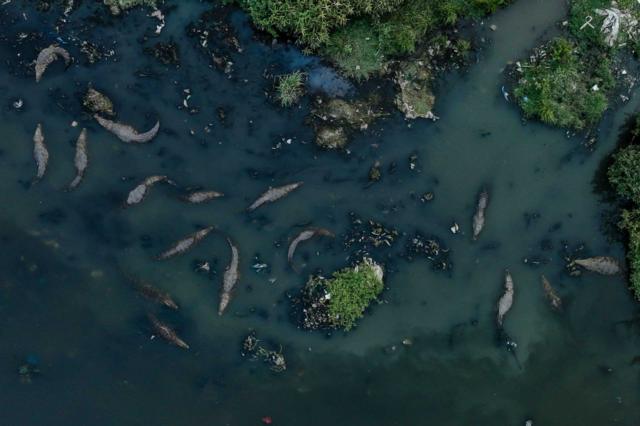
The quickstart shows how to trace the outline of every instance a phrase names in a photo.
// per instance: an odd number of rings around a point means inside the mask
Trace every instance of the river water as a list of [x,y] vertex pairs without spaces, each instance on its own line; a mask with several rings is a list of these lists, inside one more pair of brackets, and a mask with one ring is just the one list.
[[[622,245],[603,226],[611,208],[595,193],[593,180],[600,163],[615,146],[619,129],[637,105],[636,99],[606,115],[593,153],[581,146],[582,139],[535,123],[523,124],[518,110],[500,95],[506,63],[524,55],[566,15],[562,0],[521,0],[483,23],[497,25],[496,32],[482,31],[487,40],[475,63],[462,73],[451,73],[437,84],[436,122],[406,122],[398,113],[385,118],[355,138],[347,153],[320,152],[312,145],[312,131],[304,124],[310,101],[286,111],[264,95],[271,88],[264,69],[278,73],[304,66],[323,76],[321,64],[282,44],[269,45],[255,39],[242,13],[232,15],[243,51],[231,55],[234,65],[230,76],[214,68],[184,28],[212,6],[209,2],[181,1],[167,13],[167,25],[158,37],[153,32],[157,22],[141,9],[115,19],[106,16],[100,6],[84,4],[59,31],[76,61],[65,71],[60,64],[53,64],[39,84],[21,67],[55,39],[56,12],[38,13],[32,2],[14,1],[0,7],[2,25],[0,80],[0,178],[3,207],[0,211],[0,411],[5,425],[258,425],[266,415],[277,425],[522,425],[528,418],[541,425],[637,425],[640,420],[640,366],[631,362],[640,352],[639,310],[622,277],[568,276],[561,247],[585,245],[584,254],[623,257]],[[342,236],[349,228],[349,212],[398,228],[402,235],[396,246],[373,253],[388,271],[382,300],[351,333],[306,333],[291,322],[289,299],[313,271],[329,272],[349,263],[340,239],[316,239],[304,244],[296,255],[300,275],[287,268],[286,244],[305,225],[324,226]],[[160,263],[153,257],[177,239],[205,225],[215,225],[235,239],[241,254],[241,281],[227,314],[217,317],[218,287],[230,253],[225,240],[216,234],[184,256]],[[163,130],[150,145],[127,146],[105,132],[81,108],[80,99],[89,81],[113,99],[119,118],[143,130],[160,118]],[[225,192],[226,197],[201,206],[180,202],[177,189],[159,184],[139,207],[121,208],[128,191],[147,175],[167,174],[182,187],[200,186]],[[417,231],[438,237],[450,250],[451,272],[434,271],[426,260],[400,258],[406,240]],[[242,337],[252,329],[267,342],[282,346],[289,368],[280,375],[240,355]],[[170,292],[180,304],[179,312],[167,312],[140,297],[123,278],[123,273],[139,276]],[[515,303],[505,322],[505,331],[518,348],[509,352],[495,327],[495,308],[507,267],[515,279]],[[81,127],[88,127],[90,164],[84,181],[76,192],[63,191],[73,177],[74,143]],[[33,186],[32,134],[41,121],[51,155],[46,178]],[[250,215],[243,211],[266,187],[304,180],[301,190]],[[175,327],[192,348],[185,352],[151,336],[145,313],[152,312]],[[477,243],[471,241],[470,222],[479,189],[486,185],[491,195],[486,227]],[[91,67],[84,63],[75,40],[87,38],[114,49],[116,54]],[[179,43],[181,66],[162,65],[142,49],[168,39]],[[553,313],[542,295],[540,275],[545,274],[563,297],[564,312]],[[367,171],[376,159],[383,165],[383,181],[367,187]],[[28,359],[40,369],[30,383],[22,383],[18,369]],[[20,32],[45,34],[41,40],[16,42]],[[188,88],[196,115],[180,108]],[[194,271],[201,261],[210,261],[211,274]],[[419,166],[410,171],[408,157],[416,153]],[[418,198],[428,190],[436,195],[428,204]],[[17,97],[25,100],[21,112],[10,106]],[[255,272],[255,263],[267,263],[269,271]],[[338,81],[338,92],[354,91]],[[226,112],[224,123],[218,117],[218,107]],[[462,233],[448,231],[456,221]]]

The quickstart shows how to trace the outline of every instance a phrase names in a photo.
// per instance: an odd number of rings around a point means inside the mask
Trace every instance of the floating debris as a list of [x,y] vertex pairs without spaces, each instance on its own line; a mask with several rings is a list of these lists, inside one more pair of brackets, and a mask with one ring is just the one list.
[[282,349],[281,345],[279,351],[270,350],[261,345],[259,339],[257,339],[255,331],[253,331],[243,339],[241,355],[244,357],[249,357],[253,360],[261,360],[267,364],[272,371],[279,373],[286,370],[286,363],[284,355],[282,353]]
[[196,204],[204,203],[211,200],[224,196],[224,194],[220,192],[209,190],[203,190],[191,192],[183,197],[181,198],[185,201],[189,203]]
[[33,153],[35,162],[37,167],[36,182],[43,178],[47,168],[49,157],[49,153],[45,144],[45,139],[43,134],[42,127],[40,123],[38,123],[33,137],[34,146]]
[[580,266],[589,271],[597,273],[603,275],[615,275],[621,272],[620,264],[617,259],[611,257],[605,256],[598,256],[594,257],[574,260],[573,263]]
[[239,279],[239,253],[237,248],[229,238],[226,238],[231,250],[231,260],[224,273],[222,286],[220,294],[220,298],[218,311],[218,315],[221,316],[227,308],[232,296],[232,293]]
[[454,221],[450,228],[451,233],[455,235],[456,234],[458,234],[460,230],[459,225],[455,222]]
[[504,286],[505,292],[500,298],[497,305],[497,322],[499,327],[502,327],[503,323],[504,317],[509,311],[513,305],[514,289],[514,285],[512,277],[509,271],[505,271],[505,279]]
[[126,143],[146,143],[152,140],[158,133],[160,126],[159,120],[148,132],[140,133],[131,126],[106,119],[94,113],[94,117],[101,126],[116,136],[122,141]]
[[289,246],[287,255],[288,263],[293,267],[292,261],[297,247],[301,242],[306,241],[316,236],[327,236],[332,238],[336,236],[330,231],[326,229],[322,228],[310,228],[302,231],[294,238]]
[[39,82],[41,79],[48,66],[58,58],[62,58],[65,62],[65,66],[69,66],[71,62],[71,56],[67,50],[55,44],[53,44],[48,47],[42,50],[39,54],[36,60],[35,67],[35,74],[36,82]]
[[165,175],[154,175],[146,178],[132,190],[129,193],[127,197],[126,204],[128,206],[136,205],[142,202],[148,193],[149,189],[154,185],[159,182],[166,182],[172,185],[176,185]]
[[76,142],[76,150],[74,160],[74,165],[76,169],[76,175],[72,182],[69,185],[69,189],[75,189],[81,182],[83,178],[89,162],[88,158],[87,141],[87,132],[85,128],[83,128]]
[[184,253],[191,249],[195,245],[201,241],[211,233],[215,228],[214,226],[210,226],[199,230],[174,243],[170,248],[158,255],[157,260],[165,260]]
[[473,232],[473,240],[476,240],[483,229],[485,224],[485,211],[488,205],[489,195],[485,188],[480,193],[478,199],[477,208],[472,220]]
[[159,320],[154,315],[149,313],[147,316],[149,320],[153,327],[153,330],[161,337],[170,343],[180,348],[184,349],[188,349],[190,348],[188,344],[178,336],[176,332],[170,327]]
[[544,294],[553,309],[559,311],[562,309],[562,301],[546,277],[542,274],[541,278]]
[[406,243],[406,252],[404,256],[408,261],[412,261],[416,256],[424,257],[431,262],[433,270],[447,271],[452,269],[453,265],[449,258],[450,249],[446,248],[440,239],[434,236],[427,237],[417,231],[412,238]]
[[303,185],[303,182],[295,182],[297,183],[288,184],[283,186],[272,188],[271,187],[266,191],[255,201],[248,207],[247,211],[253,211],[265,204],[273,202],[278,200],[286,196],[291,192]]
[[351,223],[349,230],[345,235],[343,243],[345,248],[357,247],[358,249],[354,256],[357,258],[369,256],[370,252],[376,249],[382,249],[390,247],[394,244],[400,233],[394,228],[390,228],[383,224],[372,219],[364,220],[353,212],[349,212],[349,216]]

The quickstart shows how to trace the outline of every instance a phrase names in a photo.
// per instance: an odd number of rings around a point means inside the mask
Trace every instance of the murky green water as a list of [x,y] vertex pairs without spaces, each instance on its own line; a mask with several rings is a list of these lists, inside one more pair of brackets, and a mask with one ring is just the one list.
[[[0,80],[0,178],[3,203],[0,212],[0,425],[256,425],[267,415],[278,425],[520,425],[528,418],[541,425],[637,425],[640,420],[640,367],[630,362],[640,351],[639,329],[619,323],[640,314],[621,277],[567,276],[561,251],[564,240],[572,247],[584,242],[588,253],[623,257],[621,244],[606,239],[601,219],[608,209],[593,192],[592,179],[601,160],[614,148],[619,127],[637,104],[635,100],[605,117],[596,151],[589,153],[559,131],[521,122],[519,112],[501,97],[502,67],[525,52],[564,15],[564,2],[557,0],[521,0],[490,20],[499,30],[486,33],[488,43],[476,63],[463,74],[452,74],[440,84],[436,109],[441,121],[408,123],[394,114],[355,138],[348,155],[316,151],[304,119],[309,106],[283,111],[265,98],[264,69],[283,71],[307,62],[283,45],[268,46],[254,40],[243,16],[234,16],[244,53],[235,55],[232,77],[215,70],[184,29],[211,5],[187,0],[168,13],[166,28],[158,38],[153,33],[156,22],[142,11],[104,22],[92,33],[73,21],[93,12],[85,4],[60,31],[77,62],[65,72],[60,64],[52,66],[39,85],[18,66],[18,58],[35,58],[38,49],[54,41],[55,14],[38,14],[30,2],[15,1],[0,7],[2,25]],[[314,269],[329,271],[346,264],[348,255],[338,240],[312,240],[295,255],[303,273],[295,275],[286,265],[286,241],[308,222],[345,234],[351,211],[396,227],[406,235],[391,249],[374,253],[388,270],[384,299],[350,335],[302,332],[290,322],[288,298]],[[224,239],[214,236],[183,257],[160,263],[152,258],[174,241],[204,225],[216,225],[233,237],[240,247],[242,281],[227,315],[216,316],[220,278],[230,255]],[[149,146],[127,146],[101,130],[81,109],[79,99],[89,81],[112,97],[120,118],[144,129],[161,119],[161,135]],[[226,192],[227,197],[199,207],[181,203],[174,188],[157,186],[140,207],[121,209],[125,195],[140,180],[149,174],[167,174],[182,186],[202,186]],[[451,249],[452,273],[434,272],[426,261],[400,258],[406,238],[416,231],[439,237]],[[240,356],[240,340],[253,327],[261,337],[283,344],[289,370],[279,375]],[[514,357],[498,339],[494,316],[505,267],[514,275],[517,296],[504,328],[518,346]],[[178,313],[166,312],[138,296],[123,279],[122,271],[142,277],[171,292],[182,306]],[[69,125],[74,119],[89,130],[90,165],[84,182],[75,193],[63,190],[73,177],[74,142],[80,130]],[[193,348],[187,353],[152,338],[145,312],[154,312],[175,326]],[[37,122],[42,122],[52,159],[45,180],[33,186],[32,136]],[[242,210],[267,187],[303,179],[305,187],[285,199],[249,215]],[[471,242],[470,220],[479,188],[488,185],[491,195],[486,228],[478,242]],[[84,65],[75,37],[112,45],[117,55],[92,67]],[[181,67],[165,66],[143,52],[143,47],[171,39],[180,45]],[[541,294],[541,272],[557,287],[566,307],[562,315],[552,312]],[[17,370],[27,357],[36,358],[41,372],[30,384],[21,383]],[[384,165],[383,181],[365,189],[367,170],[376,159]],[[44,32],[44,40],[15,44],[18,32]],[[180,108],[187,88],[193,93],[188,103],[201,109],[195,116]],[[194,272],[198,261],[209,260],[216,274]],[[408,156],[415,152],[420,157],[418,170],[409,171]],[[425,204],[417,199],[424,191],[434,191],[436,200]],[[15,111],[10,105],[18,96],[26,101],[22,112]],[[256,257],[270,266],[270,272],[255,272]],[[452,235],[448,228],[456,220],[464,234]],[[225,124],[217,119],[219,106],[228,113]],[[524,258],[545,260],[540,266],[522,263]],[[396,173],[386,171],[395,161]]]

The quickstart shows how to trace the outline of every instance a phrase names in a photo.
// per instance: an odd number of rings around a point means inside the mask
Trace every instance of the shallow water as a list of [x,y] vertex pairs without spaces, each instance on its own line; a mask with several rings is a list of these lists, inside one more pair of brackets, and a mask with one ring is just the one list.
[[[315,150],[310,129],[303,124],[309,104],[283,111],[264,95],[271,87],[263,75],[304,67],[318,78],[318,89],[351,90],[325,71],[321,62],[282,44],[270,45],[255,40],[243,14],[233,14],[243,52],[234,54],[231,77],[209,66],[209,61],[184,28],[211,5],[187,0],[167,13],[167,25],[159,37],[153,34],[156,22],[141,10],[106,22],[91,33],[73,22],[100,9],[85,4],[60,31],[76,61],[66,72],[60,64],[52,65],[39,85],[17,65],[19,57],[34,58],[38,49],[53,41],[54,14],[39,14],[30,2],[13,2],[0,7],[2,30],[0,178],[4,203],[0,215],[0,338],[0,409],[6,425],[252,425],[268,414],[277,425],[523,424],[527,417],[542,425],[636,425],[640,416],[640,367],[629,363],[640,351],[639,329],[619,324],[640,314],[621,277],[569,276],[563,267],[562,240],[574,247],[584,242],[588,254],[623,256],[622,245],[606,237],[602,218],[610,209],[593,190],[593,178],[602,159],[614,148],[620,127],[637,105],[636,100],[606,115],[594,153],[580,147],[581,140],[534,123],[523,125],[518,111],[501,97],[502,67],[524,54],[565,15],[563,0],[521,0],[484,23],[496,25],[476,63],[463,73],[450,73],[438,86],[437,122],[406,122],[396,113],[355,138],[347,155]],[[286,266],[286,242],[308,222],[345,234],[351,212],[397,227],[404,235],[394,247],[373,254],[388,270],[383,299],[349,335],[302,332],[289,321],[289,298],[316,269],[328,272],[346,264],[351,253],[337,240],[317,239],[302,245],[295,258],[303,273],[297,275]],[[174,241],[205,225],[215,225],[233,237],[240,249],[242,280],[226,316],[217,317],[218,287],[230,253],[224,239],[215,235],[184,256],[160,263],[152,258]],[[161,119],[162,133],[148,146],[128,146],[101,130],[81,108],[79,100],[89,81],[112,98],[120,119],[142,129]],[[200,186],[225,192],[226,197],[198,207],[180,202],[177,189],[159,184],[139,207],[121,208],[128,191],[149,174],[167,174],[182,187]],[[425,260],[409,262],[398,256],[414,231],[439,237],[451,251],[452,273],[433,271]],[[283,375],[240,357],[240,340],[253,327],[261,338],[282,344],[289,368]],[[513,274],[517,295],[504,329],[518,346],[513,354],[498,340],[494,318],[505,267]],[[138,275],[175,295],[181,311],[168,313],[141,298],[127,284],[122,273]],[[78,191],[63,191],[73,177],[74,142],[82,126],[88,127],[90,167]],[[153,311],[176,327],[192,349],[187,353],[153,338],[144,313]],[[32,136],[37,122],[42,122],[51,156],[46,178],[33,186]],[[301,190],[250,215],[243,210],[268,186],[304,180]],[[470,224],[477,194],[484,184],[491,194],[486,227],[478,242],[472,242]],[[85,64],[74,37],[112,45],[117,55],[91,67]],[[181,67],[161,65],[142,48],[171,38],[180,45]],[[542,295],[539,276],[544,272],[566,303],[563,314],[552,313]],[[37,357],[41,374],[23,385],[16,371],[28,356]],[[383,164],[383,181],[366,188],[367,171],[376,159]],[[17,32],[42,31],[46,39],[14,46]],[[194,272],[197,262],[210,260],[215,274]],[[198,115],[179,108],[190,89],[189,105],[200,108]],[[10,105],[18,96],[25,100],[24,111],[16,112]],[[427,190],[435,193],[434,202],[423,203],[417,198]],[[419,168],[409,171],[408,156],[417,152]],[[266,262],[271,271],[257,273],[251,265]],[[448,228],[456,221],[464,232],[453,236]],[[222,124],[216,111],[221,106],[228,117]],[[539,266],[523,259],[547,259]],[[387,171],[392,161],[398,165],[395,174]]]

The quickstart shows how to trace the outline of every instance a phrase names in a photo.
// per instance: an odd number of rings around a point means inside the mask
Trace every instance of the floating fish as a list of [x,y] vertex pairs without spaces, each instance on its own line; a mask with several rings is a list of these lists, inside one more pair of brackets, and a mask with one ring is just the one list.
[[541,277],[543,290],[545,296],[548,300],[553,309],[560,311],[562,308],[562,300],[557,294],[555,290],[551,285],[547,278],[543,274]]
[[115,135],[122,141],[128,143],[145,143],[151,141],[158,133],[160,126],[159,120],[148,132],[140,133],[130,125],[124,124],[106,119],[94,113],[94,117],[101,126]]
[[224,194],[220,192],[209,190],[204,190],[200,191],[195,191],[188,194],[183,197],[184,201],[194,204],[198,204],[206,202],[211,200],[217,198],[224,196]]
[[483,189],[480,194],[478,199],[477,208],[475,213],[473,217],[473,240],[476,240],[483,229],[485,224],[485,211],[488,205],[489,195],[487,191]]
[[180,240],[176,242],[168,249],[162,253],[158,256],[158,260],[165,260],[184,253],[190,249],[196,244],[205,238],[208,234],[212,232],[215,228],[214,226],[209,226],[193,233]]
[[231,260],[224,273],[222,287],[220,293],[220,297],[218,315],[222,316],[231,299],[233,290],[239,279],[239,254],[237,248],[229,238],[226,238],[231,250]]
[[589,258],[581,259],[576,259],[574,263],[580,266],[589,271],[604,275],[615,275],[621,272],[621,268],[619,262],[615,258],[604,256],[598,256]]
[[265,192],[255,201],[248,207],[248,211],[253,211],[264,204],[272,202],[284,197],[294,190],[302,186],[303,182],[298,182],[274,188],[270,188]]
[[129,193],[126,202],[126,206],[130,206],[141,203],[148,193],[149,189],[154,185],[159,182],[166,182],[170,184],[175,185],[166,175],[154,175],[146,178],[132,190]]
[[37,168],[36,181],[40,180],[44,175],[46,171],[48,163],[49,157],[49,153],[45,144],[45,139],[43,135],[42,127],[40,123],[38,123],[33,137],[34,146],[33,153]]
[[156,302],[165,306],[172,309],[178,310],[179,308],[177,304],[173,299],[170,294],[162,290],[161,290],[146,282],[141,281],[137,279],[131,278],[129,279],[134,287],[141,295],[150,300]]
[[153,314],[147,314],[148,318],[152,325],[155,332],[161,337],[172,344],[179,347],[183,349],[190,349],[189,345],[183,340],[179,337],[175,331],[167,325],[158,320]]
[[325,236],[334,237],[334,234],[330,231],[326,229],[322,228],[310,228],[302,231],[294,238],[289,246],[287,256],[289,264],[293,267],[292,262],[295,251],[298,245],[302,242],[310,239],[317,235],[320,236]]
[[84,176],[84,174],[88,166],[87,135],[86,129],[83,128],[77,140],[76,145],[76,150],[75,154],[74,163],[76,170],[76,176],[73,180],[69,185],[69,189],[73,189],[77,187],[81,182]]
[[41,79],[48,66],[57,59],[60,58],[64,59],[65,66],[69,66],[71,61],[71,56],[67,50],[54,44],[53,44],[48,47],[42,50],[39,54],[36,60],[35,68],[35,72],[36,82],[39,82]]
[[507,270],[505,273],[505,281],[504,285],[505,291],[503,295],[500,298],[497,305],[498,312],[497,317],[497,322],[499,327],[502,327],[504,317],[512,307],[514,294],[514,285],[511,274]]

